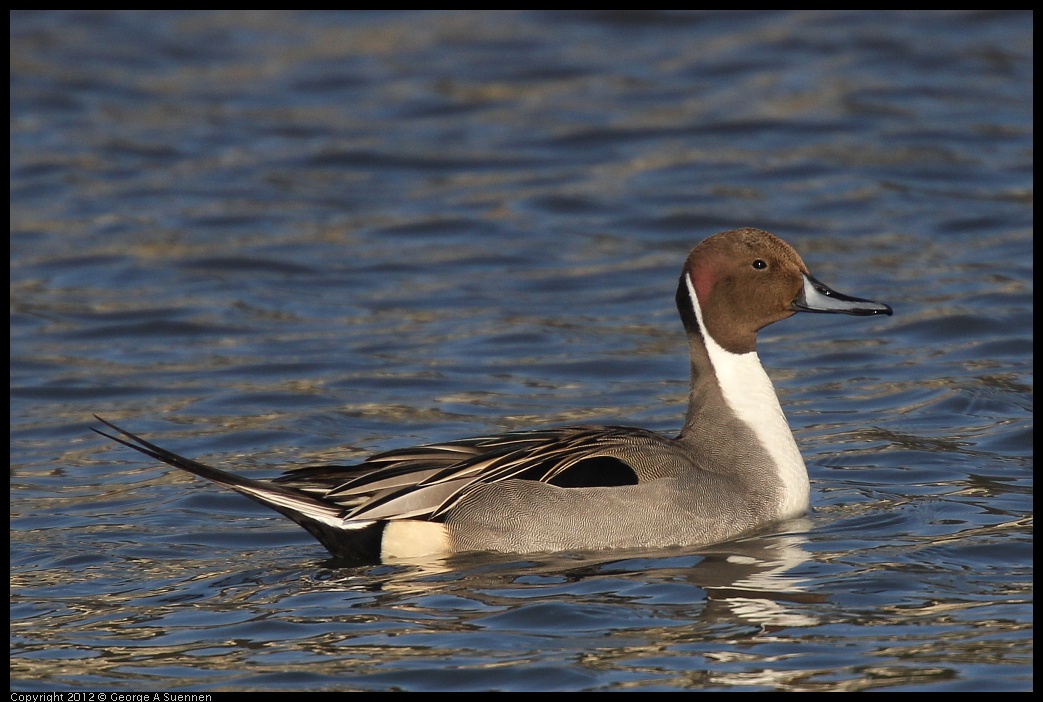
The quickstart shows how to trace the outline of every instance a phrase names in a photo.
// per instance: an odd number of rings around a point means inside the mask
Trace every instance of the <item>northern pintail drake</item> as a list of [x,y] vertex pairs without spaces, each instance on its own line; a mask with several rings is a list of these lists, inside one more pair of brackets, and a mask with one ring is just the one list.
[[696,546],[728,540],[764,525],[805,513],[809,506],[809,477],[773,387],[756,353],[757,331],[801,311],[866,316],[893,313],[888,305],[840,294],[814,279],[795,250],[771,233],[747,227],[710,236],[690,252],[681,271],[676,301],[689,341],[691,380],[687,411],[680,434],[673,439],[645,429],[620,426],[574,426],[513,432],[388,451],[374,455],[358,465],[308,467],[290,471],[271,481],[248,479],[175,454],[97,417],[124,438],[93,430],[149,456],[240,493],[288,517],[312,534],[336,559],[360,564],[471,551],[527,552]]

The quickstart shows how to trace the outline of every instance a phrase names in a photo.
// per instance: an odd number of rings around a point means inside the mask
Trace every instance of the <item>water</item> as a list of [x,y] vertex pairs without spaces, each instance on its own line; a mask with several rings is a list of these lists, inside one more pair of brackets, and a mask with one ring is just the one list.
[[[181,690],[1024,690],[1032,688],[1032,13],[653,13],[14,13],[11,18],[11,686],[20,691]],[[470,555],[444,562],[333,569],[320,545],[280,516],[92,435],[94,412],[177,451],[257,477],[394,447],[508,429],[576,422],[619,422],[676,432],[684,411],[688,360],[672,297],[683,255],[704,236],[739,225],[766,228],[795,245],[818,278],[844,292],[890,303],[897,313],[887,320],[798,315],[763,332],[760,348],[810,469],[813,513],[740,542],[687,551],[516,556]]]

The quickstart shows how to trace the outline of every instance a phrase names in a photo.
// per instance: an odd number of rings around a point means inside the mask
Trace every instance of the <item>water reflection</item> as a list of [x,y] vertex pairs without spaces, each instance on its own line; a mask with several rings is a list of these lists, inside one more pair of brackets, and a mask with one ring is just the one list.
[[[561,605],[577,606],[603,602],[604,591],[616,593],[615,602],[640,608],[658,605],[679,606],[709,626],[723,619],[752,623],[766,631],[777,627],[814,625],[817,621],[809,605],[824,601],[824,597],[806,592],[801,578],[793,571],[809,558],[802,532],[811,526],[808,519],[798,519],[785,524],[793,533],[755,537],[689,552],[631,551],[593,554],[579,553],[519,557],[499,554],[468,554],[439,559],[375,567],[359,574],[358,570],[328,570],[314,585],[327,592],[364,590],[374,594],[374,603],[401,606],[408,598],[453,597],[471,625],[492,627],[559,628],[554,619]],[[675,621],[670,627],[691,622]],[[612,629],[612,622],[601,622]]]

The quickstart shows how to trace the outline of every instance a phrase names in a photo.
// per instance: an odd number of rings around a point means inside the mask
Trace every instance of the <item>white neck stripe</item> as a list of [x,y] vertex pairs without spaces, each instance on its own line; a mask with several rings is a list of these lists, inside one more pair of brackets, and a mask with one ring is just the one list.
[[685,279],[691,301],[713,370],[725,401],[739,419],[750,427],[774,463],[784,487],[780,518],[803,513],[808,507],[810,488],[806,468],[772,384],[755,350],[741,355],[729,352],[718,344],[709,333],[704,322],[700,304],[690,274],[686,272]]

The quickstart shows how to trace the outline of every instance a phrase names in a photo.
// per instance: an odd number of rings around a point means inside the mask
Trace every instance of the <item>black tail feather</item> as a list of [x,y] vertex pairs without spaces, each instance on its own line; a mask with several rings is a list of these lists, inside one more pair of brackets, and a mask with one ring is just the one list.
[[96,419],[125,438],[90,427],[94,432],[157,460],[201,477],[238,492],[292,520],[310,533],[337,559],[352,563],[379,563],[381,538],[384,526],[383,522],[360,522],[339,528],[307,514],[305,510],[324,515],[329,521],[338,518],[347,510],[334,503],[299,490],[239,476],[184,457],[162,448],[94,414]]

